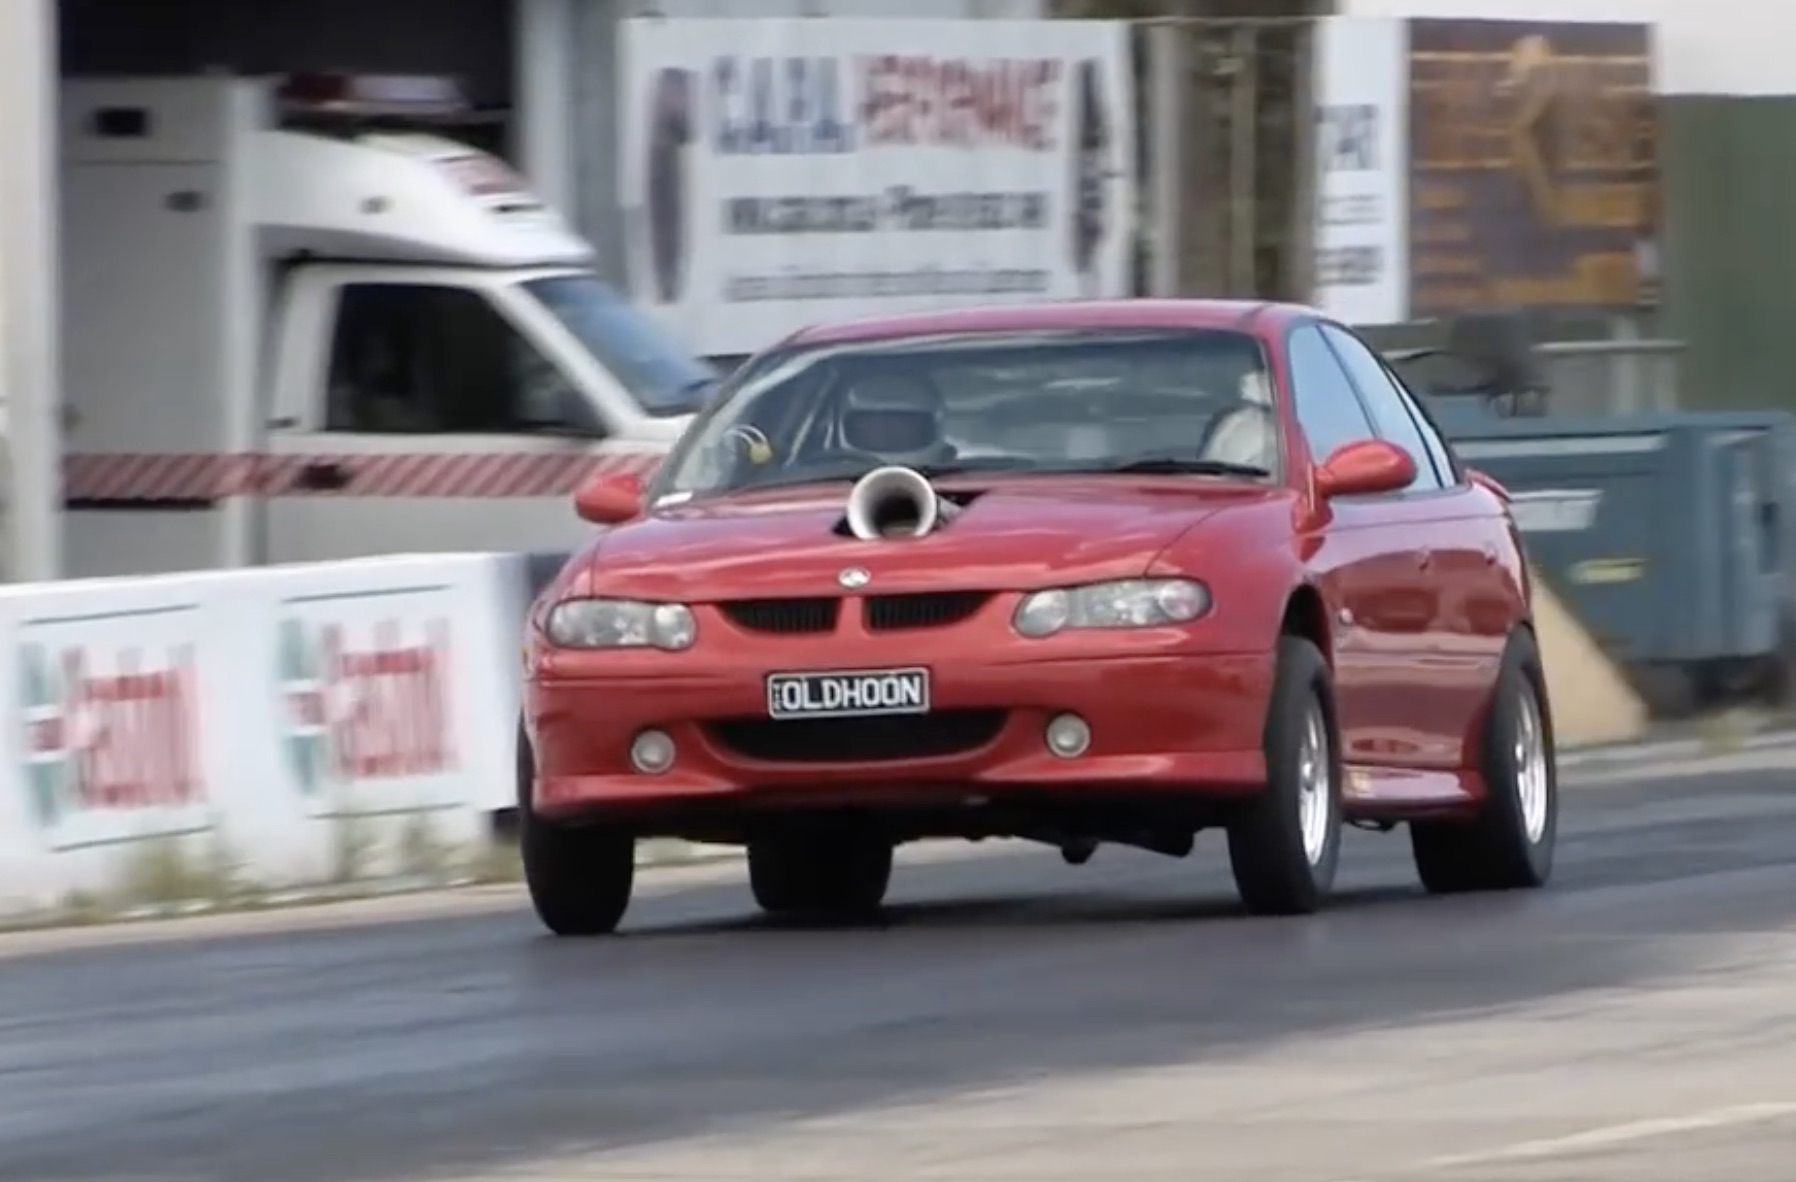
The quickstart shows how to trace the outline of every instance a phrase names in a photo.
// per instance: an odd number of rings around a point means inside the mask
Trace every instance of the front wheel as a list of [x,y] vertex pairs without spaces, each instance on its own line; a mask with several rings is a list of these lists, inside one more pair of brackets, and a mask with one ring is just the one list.
[[835,830],[831,828],[758,837],[748,843],[747,858],[751,889],[758,906],[769,915],[810,915],[828,919],[851,920],[868,918],[878,913],[889,887],[894,855],[893,844],[881,833],[856,829]]
[[518,814],[520,849],[527,890],[539,919],[553,934],[563,937],[599,936],[614,933],[628,907],[633,890],[636,844],[632,834],[601,824],[571,824],[540,817],[533,806],[534,761],[526,734],[520,725],[518,741]]
[[1341,835],[1341,762],[1336,748],[1329,669],[1320,651],[1306,639],[1288,636],[1280,639],[1274,688],[1263,738],[1268,780],[1265,788],[1228,827],[1228,844],[1234,880],[1248,910],[1260,914],[1306,914],[1320,909],[1333,889]]
[[1424,887],[1433,894],[1539,888],[1549,880],[1553,867],[1558,817],[1558,798],[1552,725],[1536,643],[1526,631],[1518,631],[1510,640],[1503,659],[1480,744],[1479,760],[1486,796],[1476,816],[1468,821],[1413,822],[1410,826],[1415,865]]

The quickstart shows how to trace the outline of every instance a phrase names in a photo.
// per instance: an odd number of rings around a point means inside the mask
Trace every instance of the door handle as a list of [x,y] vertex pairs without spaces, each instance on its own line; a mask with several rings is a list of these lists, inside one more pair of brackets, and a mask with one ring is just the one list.
[[293,488],[320,491],[336,491],[347,487],[353,477],[351,471],[342,464],[335,461],[310,461],[302,465],[293,483]]

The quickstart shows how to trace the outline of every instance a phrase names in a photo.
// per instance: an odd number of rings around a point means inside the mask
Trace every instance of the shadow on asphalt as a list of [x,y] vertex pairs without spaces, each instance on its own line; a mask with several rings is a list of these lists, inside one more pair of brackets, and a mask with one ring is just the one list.
[[1420,896],[1401,836],[1352,840],[1338,906],[1311,919],[1251,919],[1240,913],[1216,843],[1184,862],[1103,851],[1089,867],[1065,868],[1053,854],[903,867],[891,912],[875,926],[821,929],[753,917],[744,884],[698,888],[642,902],[619,939],[555,942],[526,913],[57,953],[0,963],[0,1088],[29,1100],[0,1113],[0,1177],[60,1182],[123,1174],[227,1182],[353,1182],[471,1175],[554,1155],[836,1113],[1049,1077],[1218,1059],[1279,1042],[1470,1015],[1673,973],[1688,952],[1664,937],[1689,931],[1722,934],[1796,924],[1796,796],[1705,789],[1710,815],[1652,824],[1624,791],[1606,791],[1568,812],[1559,881],[1547,892],[1441,900]]
[[[705,934],[871,932],[893,932],[905,929],[951,930],[957,928],[1023,929],[1041,927],[1153,925],[1179,921],[1250,920],[1239,900],[1218,897],[1144,900],[1079,894],[1076,880],[1067,892],[1050,896],[1017,894],[888,906],[875,920],[837,921],[752,915],[627,932],[622,938],[635,940],[678,939]],[[1333,902],[1337,910],[1420,897],[1419,889],[1385,887],[1342,891]]]

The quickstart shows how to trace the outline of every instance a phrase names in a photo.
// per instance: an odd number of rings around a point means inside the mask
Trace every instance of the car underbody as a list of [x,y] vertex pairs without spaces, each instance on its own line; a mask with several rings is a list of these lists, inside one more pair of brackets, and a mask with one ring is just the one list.
[[[671,838],[695,843],[744,846],[765,838],[801,834],[820,841],[847,832],[873,833],[894,846],[937,840],[1023,840],[1053,847],[1071,864],[1083,864],[1100,845],[1119,845],[1176,858],[1191,854],[1199,833],[1226,828],[1253,792],[1128,793],[1111,790],[1034,792],[945,791],[936,784],[919,793],[914,786],[896,785],[883,792],[862,792],[844,803],[817,803],[815,790],[798,793],[769,792],[727,802],[682,802],[675,808],[628,805],[566,813],[565,825],[600,825],[643,839]],[[1407,820],[1442,816],[1442,809],[1347,815],[1346,824],[1386,833]]]

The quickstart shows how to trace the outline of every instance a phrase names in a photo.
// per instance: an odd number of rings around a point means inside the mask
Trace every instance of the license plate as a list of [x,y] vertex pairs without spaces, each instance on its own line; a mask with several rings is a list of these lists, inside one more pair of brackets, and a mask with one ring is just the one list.
[[776,719],[850,717],[928,713],[929,707],[929,674],[926,668],[891,669],[769,674],[766,680],[768,714]]

